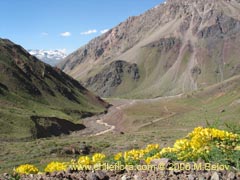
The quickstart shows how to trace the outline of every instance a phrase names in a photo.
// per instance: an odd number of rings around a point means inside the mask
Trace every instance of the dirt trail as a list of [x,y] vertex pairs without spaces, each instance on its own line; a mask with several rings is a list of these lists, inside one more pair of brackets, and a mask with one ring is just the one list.
[[[184,94],[180,94],[175,96],[160,97],[152,99],[134,99],[130,100],[126,99],[117,99],[119,98],[112,99],[113,103],[112,102],[113,106],[109,108],[108,113],[106,114],[101,115],[92,117],[91,118],[87,118],[83,120],[83,123],[86,127],[87,128],[78,132],[74,132],[73,134],[83,135],[90,136],[97,136],[105,134],[110,132],[117,131],[121,131],[122,129],[118,127],[120,126],[118,122],[121,123],[121,121],[124,117],[124,114],[123,109],[125,109],[138,103],[149,103],[166,99],[180,98]],[[168,118],[173,116],[177,113],[171,112],[170,116],[155,119],[150,122],[143,124],[142,125],[138,127],[138,129]],[[118,119],[119,121],[117,122],[118,126],[111,123],[113,119]]]
[[167,119],[177,114],[174,112],[172,112],[172,114],[166,117],[159,118],[152,120],[149,122],[145,123],[138,127],[138,129],[142,128],[149,125],[153,124],[159,121],[161,121],[165,119]]
[[113,107],[109,109],[109,110],[108,114],[104,115],[101,119],[97,120],[96,123],[101,126],[101,125],[106,127],[108,129],[99,132],[92,135],[90,136],[96,136],[108,133],[109,132],[113,131],[117,128],[116,127],[115,125],[111,125],[106,122],[104,122],[104,120],[107,121],[110,119],[112,119],[122,115],[123,114],[122,109],[126,108],[133,105],[136,101],[134,100],[123,100],[126,101],[122,104],[121,102],[119,105],[113,105]]
[[93,135],[90,136],[96,136],[101,135],[112,131],[116,128],[115,127],[114,125],[110,125],[104,122],[103,123],[103,119],[99,120],[97,120],[96,123],[100,125],[103,125],[109,129],[104,130]]

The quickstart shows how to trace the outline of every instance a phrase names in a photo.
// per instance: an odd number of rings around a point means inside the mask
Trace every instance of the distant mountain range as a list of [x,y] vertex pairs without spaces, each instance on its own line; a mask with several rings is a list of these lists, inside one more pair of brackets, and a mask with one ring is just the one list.
[[121,23],[104,34],[92,40],[87,44],[66,57],[58,66],[62,70],[76,79],[82,82],[84,86],[101,96],[106,97],[113,96],[117,97],[138,98],[143,98],[174,95],[202,89],[215,84],[220,83],[236,75],[240,74],[240,53],[239,49],[240,45],[240,0],[169,0],[157,6],[138,16],[130,17],[125,21]]
[[67,56],[66,51],[65,49],[59,50],[33,50],[31,49],[27,51],[29,52],[29,53],[34,56],[46,63],[51,65],[54,66],[62,60]]

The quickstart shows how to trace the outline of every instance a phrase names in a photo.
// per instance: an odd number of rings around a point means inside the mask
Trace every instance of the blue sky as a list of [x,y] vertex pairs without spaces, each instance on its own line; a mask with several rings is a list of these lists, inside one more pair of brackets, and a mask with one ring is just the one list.
[[0,28],[0,37],[9,39],[27,49],[43,49],[47,50],[60,49],[67,49],[67,54],[77,49],[95,37],[101,35],[101,30],[110,29],[126,19],[130,16],[138,15],[155,6],[163,2],[163,0],[0,0],[0,5],[1,9],[0,14],[1,19]]

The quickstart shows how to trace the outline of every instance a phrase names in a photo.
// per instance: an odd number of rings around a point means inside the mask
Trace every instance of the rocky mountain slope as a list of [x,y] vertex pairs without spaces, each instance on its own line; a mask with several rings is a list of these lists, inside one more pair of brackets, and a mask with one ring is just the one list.
[[[240,52],[238,48],[240,45],[240,0],[186,0],[182,1],[174,0],[167,0],[166,3],[161,4],[138,16],[130,17],[124,22],[113,28],[106,33],[94,39],[87,44],[68,56],[58,65],[63,71],[82,82],[89,88],[101,96],[114,96],[135,97],[139,98],[172,95],[199,89],[221,82],[240,73],[240,62],[239,58]],[[134,67],[134,70],[129,70],[130,67]]]
[[32,137],[44,137],[54,135],[67,134],[72,131],[84,128],[84,126],[78,123],[81,117],[88,116],[98,113],[104,112],[108,104],[91,93],[75,80],[64,73],[60,69],[52,67],[40,61],[25,50],[20,46],[15,44],[8,40],[0,39],[0,72],[1,70],[0,80],[0,140],[29,138]]

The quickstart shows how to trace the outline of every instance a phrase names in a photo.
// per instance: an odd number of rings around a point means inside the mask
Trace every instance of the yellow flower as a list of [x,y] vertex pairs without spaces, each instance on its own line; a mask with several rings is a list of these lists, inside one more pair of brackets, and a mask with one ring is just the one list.
[[15,170],[16,173],[23,174],[36,174],[40,171],[33,165],[27,164],[22,165],[18,166]]
[[67,170],[67,163],[57,162],[53,162],[49,163],[46,167],[44,171],[46,172],[50,172],[63,171]]
[[147,147],[145,149],[146,152],[149,152],[153,150],[158,150],[160,148],[159,144],[151,144],[147,145]]
[[102,162],[105,158],[106,156],[104,154],[100,153],[97,153],[93,155],[92,158],[92,162],[93,164],[102,163]]
[[147,157],[145,161],[147,165],[148,164],[149,165],[153,159],[156,159],[153,157]]
[[91,163],[91,159],[87,156],[81,156],[78,160],[78,164],[85,165],[90,165]]
[[[239,136],[239,135],[229,132],[213,128],[209,128],[197,127],[191,133],[190,132],[186,138],[178,140],[175,142],[174,147],[178,152],[177,154],[179,159],[184,160],[192,159],[196,159],[202,155],[207,154],[211,151],[209,144],[210,145],[214,145],[220,148],[224,151],[229,150],[233,150],[237,144]],[[231,145],[228,144],[230,143]]]
[[178,141],[177,139],[174,145],[174,149],[176,149],[178,151],[183,151],[189,148],[190,146],[189,140],[187,139],[179,139]]
[[123,153],[121,152],[117,153],[114,157],[114,160],[118,161],[123,157]]
[[165,148],[164,148],[160,151],[160,155],[162,155],[166,153],[172,153],[176,152],[176,149],[169,147]]

